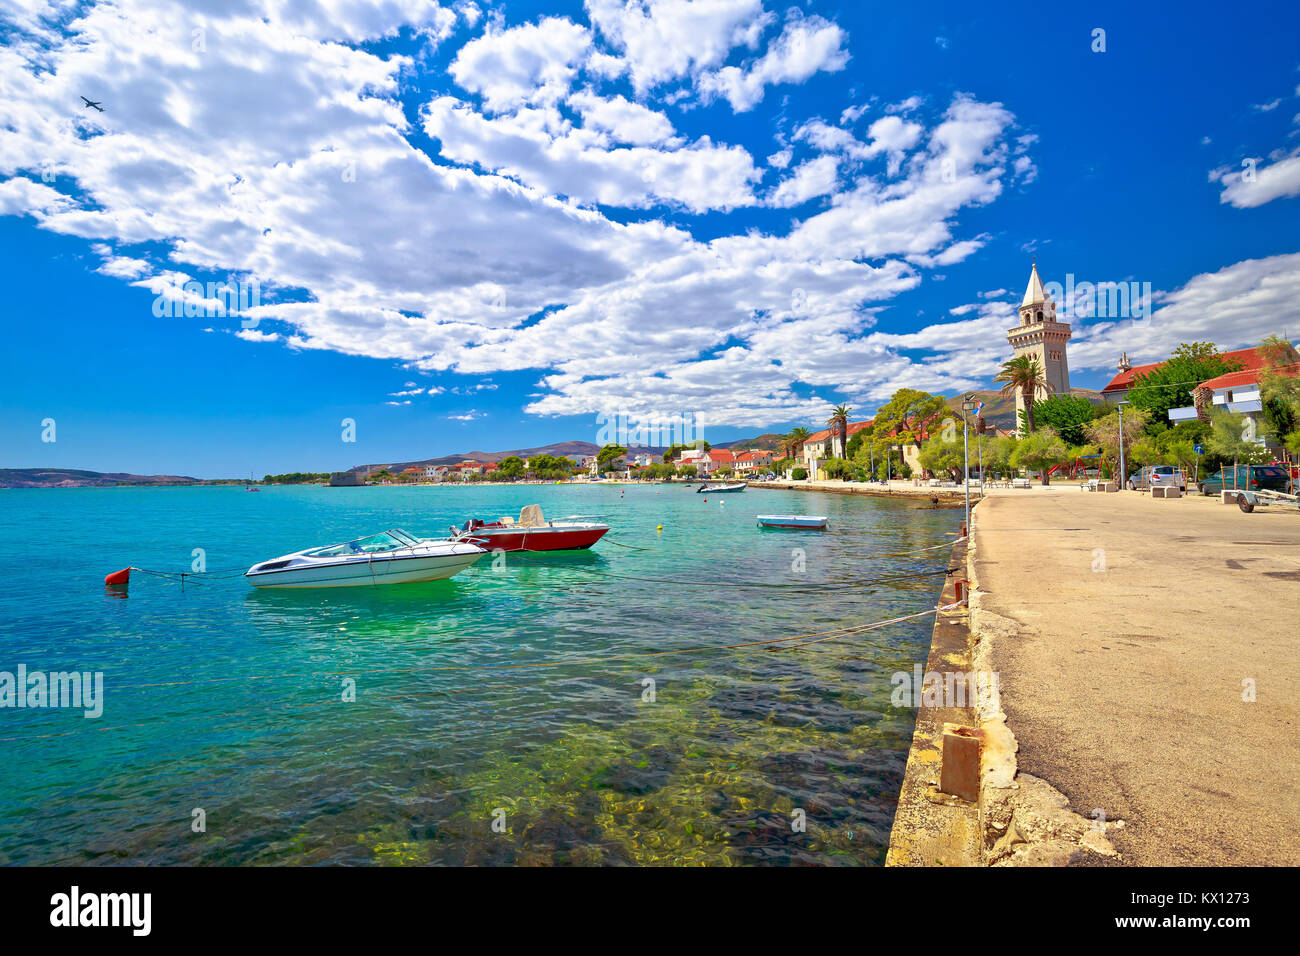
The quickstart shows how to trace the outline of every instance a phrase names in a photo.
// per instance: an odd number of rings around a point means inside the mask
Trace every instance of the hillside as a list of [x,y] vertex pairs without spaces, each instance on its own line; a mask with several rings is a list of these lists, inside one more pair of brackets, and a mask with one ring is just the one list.
[[782,435],[778,433],[765,433],[754,438],[735,440],[728,442],[712,443],[713,447],[736,451],[753,450],[779,450]]
[[88,470],[49,468],[18,468],[14,469],[0,469],[0,488],[55,488],[178,485],[203,484],[203,480],[185,476],[157,475],[148,476],[125,473],[102,473]]

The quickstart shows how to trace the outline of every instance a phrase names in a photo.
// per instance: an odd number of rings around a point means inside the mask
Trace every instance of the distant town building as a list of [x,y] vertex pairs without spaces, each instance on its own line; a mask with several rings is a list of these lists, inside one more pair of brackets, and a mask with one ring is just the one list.
[[332,473],[329,480],[329,486],[334,487],[353,487],[363,485],[363,479],[360,473],[353,471],[346,471],[338,473]]
[[767,469],[774,459],[776,453],[766,450],[750,450],[736,454],[733,469],[738,474],[746,474]]

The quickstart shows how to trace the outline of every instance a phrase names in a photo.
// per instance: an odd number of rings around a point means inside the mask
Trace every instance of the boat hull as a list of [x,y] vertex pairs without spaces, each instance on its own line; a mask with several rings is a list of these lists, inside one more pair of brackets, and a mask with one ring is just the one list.
[[447,554],[386,557],[377,556],[373,559],[307,567],[298,567],[245,574],[251,585],[263,589],[278,589],[364,587],[423,582],[448,578],[473,565],[485,552],[480,549]]
[[589,549],[600,540],[609,529],[606,525],[576,528],[549,527],[492,529],[486,528],[475,529],[469,533],[476,543],[489,551],[522,552],[545,552]]
[[760,515],[756,517],[760,528],[815,530],[825,530],[828,525],[828,517],[824,516],[790,515]]

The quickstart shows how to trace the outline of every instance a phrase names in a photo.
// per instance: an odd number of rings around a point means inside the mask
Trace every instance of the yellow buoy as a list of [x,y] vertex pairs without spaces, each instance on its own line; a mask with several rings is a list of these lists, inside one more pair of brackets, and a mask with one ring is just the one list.
[[663,530],[663,526],[662,525],[658,525],[656,529],[656,530],[661,532]]

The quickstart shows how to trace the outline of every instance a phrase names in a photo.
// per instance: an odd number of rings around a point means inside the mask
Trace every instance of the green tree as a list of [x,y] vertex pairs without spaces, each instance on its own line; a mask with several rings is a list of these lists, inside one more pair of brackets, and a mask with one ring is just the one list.
[[932,473],[946,472],[951,480],[959,480],[965,461],[963,444],[956,442],[945,442],[940,434],[930,438],[921,445],[919,453],[919,461],[923,468]]
[[512,480],[516,480],[524,475],[525,471],[523,460],[520,457],[511,455],[507,457],[500,462],[497,469],[497,475],[505,479]]
[[620,445],[611,443],[606,445],[598,452],[597,459],[598,472],[606,473],[612,470],[617,470],[621,465],[621,460],[627,452],[626,448]]
[[678,473],[685,478],[692,479],[696,477],[698,472],[696,465],[686,465],[678,468]]
[[1011,461],[1011,456],[1018,442],[1014,436],[996,436],[992,440],[982,443],[982,455],[986,474],[1006,475],[1012,470]]
[[791,443],[791,453],[792,457],[800,457],[802,450],[804,444],[811,435],[811,433],[807,428],[801,427],[796,427],[789,433],[788,437]]
[[846,480],[852,471],[852,466],[847,460],[839,458],[830,458],[824,464],[823,469],[828,479],[835,479],[837,478]]
[[[924,434],[935,430],[939,423],[950,418],[955,420],[956,416],[948,407],[945,398],[916,389],[904,388],[895,392],[887,403],[878,410],[869,429],[863,429],[868,458],[877,464],[877,476],[891,475],[901,477],[910,472],[901,460],[901,447],[910,444],[919,445]],[[894,458],[894,449],[900,449],[899,459]],[[863,461],[863,453],[858,451],[858,460]]]
[[1258,442],[1254,423],[1247,416],[1221,411],[1211,414],[1211,432],[1207,441],[1208,448],[1224,460],[1232,460],[1235,474],[1237,465],[1270,461],[1273,457],[1263,444]]
[[1068,460],[1069,451],[1065,443],[1054,429],[1044,427],[1027,435],[1018,442],[1010,457],[1011,464],[1015,467],[1038,471],[1043,485],[1050,484],[1047,470]]
[[[1067,444],[1077,446],[1085,443],[1086,437],[1082,427],[1095,418],[1095,406],[1085,398],[1064,394],[1053,396],[1032,406],[1035,423],[1054,429]],[[1022,431],[1029,432],[1027,414],[1020,412]]]
[[1168,411],[1173,408],[1193,406],[1195,402],[1191,391],[1200,383],[1241,367],[1239,363],[1225,360],[1213,342],[1182,343],[1172,351],[1170,359],[1153,371],[1136,377],[1126,397],[1134,408],[1148,412],[1150,428],[1158,431],[1168,427]]
[[[1095,420],[1082,427],[1089,442],[1098,447],[1106,462],[1117,464],[1119,459],[1120,439],[1119,410],[1115,412]],[[1123,442],[1125,450],[1125,470],[1131,470],[1127,450],[1143,435],[1149,419],[1149,413],[1143,410],[1131,408],[1123,414]],[[1127,480],[1128,475],[1124,474],[1117,479],[1122,483]],[[1118,475],[1117,467],[1110,472]]]
[[1002,394],[1007,395],[1019,394],[1022,400],[1026,422],[1027,432],[1032,433],[1035,427],[1034,402],[1040,392],[1050,397],[1053,388],[1047,383],[1044,370],[1035,357],[1028,355],[1020,355],[1003,363],[998,375],[994,378],[994,382],[1003,382]]

